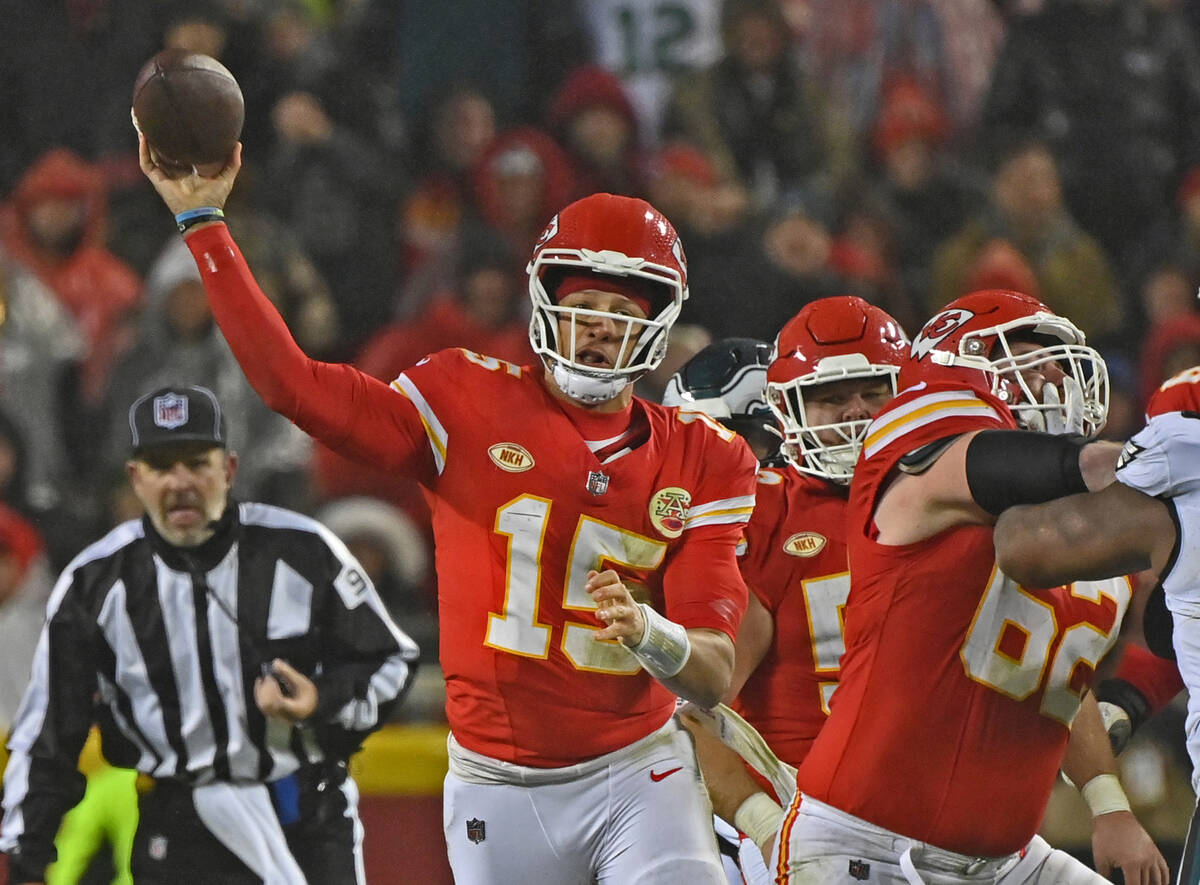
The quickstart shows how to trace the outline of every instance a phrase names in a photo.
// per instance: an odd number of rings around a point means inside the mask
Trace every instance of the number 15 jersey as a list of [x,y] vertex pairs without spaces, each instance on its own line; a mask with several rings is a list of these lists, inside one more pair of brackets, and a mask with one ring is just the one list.
[[1023,849],[1039,827],[1079,703],[1097,664],[1111,647],[1132,591],[1126,578],[1042,590],[1020,587],[997,569],[990,526],[961,526],[914,544],[890,547],[874,541],[874,505],[902,456],[936,440],[979,429],[1013,429],[1011,411],[989,395],[945,385],[921,385],[901,393],[873,420],[851,487],[847,528],[851,578],[840,683],[828,718],[797,778],[802,792],[894,832],[971,856],[1000,857]]
[[447,714],[456,739],[470,750],[517,764],[542,767],[565,766],[618,749],[654,731],[671,717],[675,696],[646,673],[622,645],[592,639],[600,625],[585,585],[589,570],[617,569],[634,595],[688,628],[712,628],[734,636],[746,603],[746,591],[736,564],[736,544],[753,507],[756,463],[743,440],[703,416],[635,399],[629,418],[630,450],[594,453],[579,430],[592,416],[549,395],[538,373],[490,358],[455,349],[433,355],[401,374],[391,386],[414,404],[428,441],[424,483],[431,492],[439,588],[441,660],[447,684]]

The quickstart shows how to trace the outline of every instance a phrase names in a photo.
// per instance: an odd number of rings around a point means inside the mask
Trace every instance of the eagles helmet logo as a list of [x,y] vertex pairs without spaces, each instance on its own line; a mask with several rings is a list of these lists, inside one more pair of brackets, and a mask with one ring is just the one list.
[[1137,458],[1145,449],[1132,440],[1125,443],[1120,453],[1116,467],[1118,471],[1122,469]]

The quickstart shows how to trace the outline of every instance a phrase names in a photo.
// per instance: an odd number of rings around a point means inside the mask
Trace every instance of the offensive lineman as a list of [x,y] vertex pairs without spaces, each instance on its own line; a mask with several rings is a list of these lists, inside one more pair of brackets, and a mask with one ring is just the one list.
[[[1131,589],[1124,578],[1037,591],[1018,586],[995,568],[991,531],[996,515],[1013,504],[1050,499],[1110,483],[1116,451],[1105,444],[1085,445],[1075,436],[1051,434],[1077,429],[1093,435],[1103,424],[1108,400],[1105,364],[1076,327],[1027,295],[985,290],[960,298],[928,322],[914,341],[900,377],[903,390],[871,423],[851,489],[847,533],[853,571],[840,683],[830,716],[799,770],[797,796],[784,819],[774,867],[781,881],[1092,883],[1104,880],[1035,836],[1060,765],[1093,803],[1094,843],[1112,845],[1116,863],[1143,882],[1165,883],[1166,865],[1132,815],[1086,790],[1094,777],[1111,772],[1112,758],[1093,698],[1081,707],[1081,691],[1115,638]],[[1064,760],[1070,731],[1078,734]],[[1102,871],[1113,860],[1097,855]]]
[[[755,511],[747,527],[739,564],[752,596],[736,640],[734,677],[729,693],[732,708],[752,724],[783,763],[798,767],[827,716],[843,646],[840,613],[850,589],[844,527],[847,489],[869,421],[896,394],[896,376],[908,349],[908,339],[897,322],[885,312],[856,296],[838,296],[810,302],[780,330],[766,375],[766,397],[783,433],[784,467],[760,468]],[[763,861],[769,857],[788,796],[775,796],[769,785],[753,778],[740,758],[704,730],[692,728],[715,812],[751,837],[765,859],[741,856],[743,875],[766,877]]]

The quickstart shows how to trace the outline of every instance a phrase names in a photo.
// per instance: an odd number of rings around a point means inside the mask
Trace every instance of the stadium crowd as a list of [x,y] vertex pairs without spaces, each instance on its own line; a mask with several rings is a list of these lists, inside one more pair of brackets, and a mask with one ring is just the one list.
[[[229,227],[259,282],[309,357],[350,363],[386,383],[426,355],[455,345],[522,365],[532,364],[525,263],[550,216],[572,201],[598,191],[645,198],[675,224],[687,252],[690,293],[662,364],[637,382],[638,395],[660,401],[672,374],[711,342],[731,336],[769,340],[808,302],[851,293],[887,311],[912,335],[941,307],[974,289],[1003,288],[1032,294],[1079,326],[1108,363],[1112,400],[1103,438],[1124,441],[1142,426],[1147,399],[1166,378],[1200,362],[1200,5],[1192,0],[462,0],[449,3],[343,0],[0,0],[0,378],[0,623],[39,611],[55,575],[88,542],[141,510],[124,483],[128,404],[152,390],[184,381],[215,390],[238,437],[237,497],[291,508],[320,518],[346,542],[428,663],[439,659],[429,508],[416,481],[361,466],[311,439],[255,394],[214,320],[195,263],[140,168],[129,94],[141,63],[166,45],[216,56],[237,76],[246,100],[245,164],[226,208]],[[1146,728],[1122,760],[1129,798],[1170,861],[1189,818],[1181,704]],[[21,687],[0,684],[0,733],[10,724]],[[30,655],[15,642],[0,648],[0,657]],[[418,713],[441,717],[437,697]]]

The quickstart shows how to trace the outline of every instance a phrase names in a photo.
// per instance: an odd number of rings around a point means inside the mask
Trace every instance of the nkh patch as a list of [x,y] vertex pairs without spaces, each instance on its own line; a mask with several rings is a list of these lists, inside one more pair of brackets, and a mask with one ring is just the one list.
[[486,828],[485,821],[478,819],[469,819],[466,823],[466,827],[467,837],[470,842],[478,844],[485,840],[486,836]]
[[157,397],[153,401],[153,419],[156,426],[168,429],[173,429],[185,425],[188,420],[188,398],[171,393]]
[[861,860],[853,859],[849,861],[848,870],[848,874],[853,878],[857,880],[864,881],[868,879],[870,871],[870,864]]

